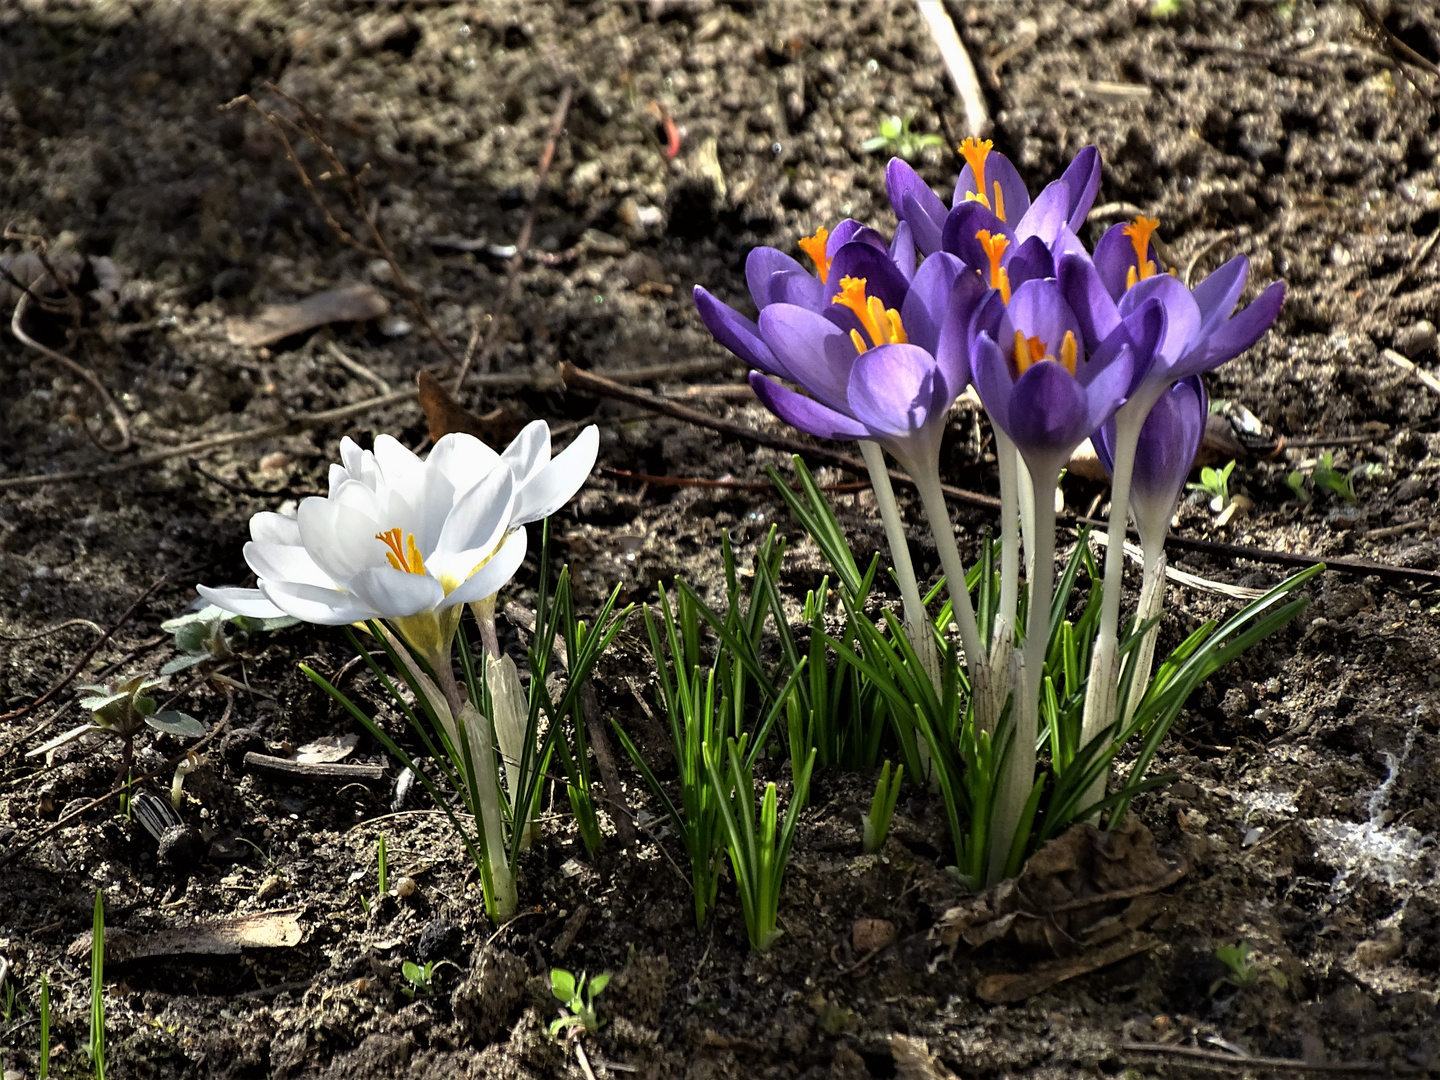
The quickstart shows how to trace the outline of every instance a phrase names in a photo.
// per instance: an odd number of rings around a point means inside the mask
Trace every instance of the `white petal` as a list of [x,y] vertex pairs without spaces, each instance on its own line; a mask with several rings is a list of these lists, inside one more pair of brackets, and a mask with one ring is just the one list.
[[247,563],[258,577],[273,582],[281,581],[314,585],[326,588],[336,588],[336,582],[320,567],[303,547],[296,545],[259,544],[253,542],[245,544],[244,555]]
[[197,590],[202,597],[212,604],[234,614],[257,618],[274,618],[282,616],[286,613],[268,600],[260,590],[235,587],[211,587],[197,584]]
[[441,607],[446,608],[459,603],[470,603],[495,594],[508,583],[522,564],[526,553],[527,543],[526,529],[520,528],[510,535],[495,554],[469,578],[445,597]]
[[258,543],[269,543],[294,545],[301,543],[298,519],[271,512],[261,512],[252,516],[250,523],[251,538]]
[[411,451],[392,436],[382,435],[375,440],[374,456],[386,487],[414,491],[420,486],[424,463]]
[[375,494],[357,481],[347,481],[334,498],[329,500],[315,497],[304,499],[299,507],[298,518],[301,542],[321,569],[337,582],[344,582],[358,570],[385,564],[385,545],[374,538],[382,530],[374,511]]
[[346,586],[361,600],[385,618],[399,618],[435,609],[444,598],[444,589],[439,581],[425,574],[413,574],[386,566],[362,570],[347,581]]
[[547,422],[536,420],[527,425],[507,447],[501,456],[502,461],[514,471],[518,483],[522,485],[535,476],[550,460],[550,434]]
[[345,625],[379,617],[379,613],[369,608],[355,595],[342,591],[301,584],[261,582],[261,588],[265,595],[281,612],[311,623],[322,625]]
[[593,468],[598,452],[598,427],[591,425],[582,431],[574,441],[518,493],[511,526],[518,526],[547,518],[571,499],[585,482]]
[[488,475],[500,459],[500,455],[476,437],[462,433],[453,433],[442,437],[428,456],[426,464],[432,469],[436,469],[448,479],[457,493],[463,493]]
[[329,497],[334,497],[339,488],[346,480],[350,479],[351,475],[344,465],[333,463],[329,466],[328,481],[328,489]]
[[488,551],[498,544],[510,525],[515,499],[515,479],[509,469],[497,469],[459,498],[446,521],[433,554],[438,555],[478,548]]

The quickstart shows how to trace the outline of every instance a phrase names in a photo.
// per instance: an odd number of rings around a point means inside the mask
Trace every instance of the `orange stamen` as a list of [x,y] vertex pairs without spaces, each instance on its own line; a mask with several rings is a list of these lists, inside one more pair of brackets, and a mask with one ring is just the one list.
[[1018,330],[1015,335],[1014,356],[1017,368],[1017,374],[1023,375],[1026,370],[1035,363],[1045,359],[1047,351],[1043,342],[1037,337],[1028,338]]
[[424,564],[413,534],[404,534],[402,543],[402,531],[398,526],[385,532],[375,534],[375,538],[381,541],[387,548],[387,560],[393,568],[414,574],[426,573]]
[[1060,355],[1060,362],[1073,377],[1076,371],[1078,348],[1074,332],[1067,330],[1063,340]]
[[[866,296],[865,289],[867,279],[848,277],[841,278],[839,293],[832,298],[832,303],[841,304],[854,312],[874,346],[896,343],[908,342],[898,311],[885,308],[880,298]],[[858,352],[864,353],[867,347],[858,331],[852,330],[851,335]]]
[[994,143],[990,140],[981,141],[969,136],[964,140],[958,149],[972,170],[974,176],[975,198],[990,208],[990,202],[986,195],[985,172],[985,163]]
[[829,234],[828,228],[821,226],[813,236],[799,240],[798,244],[801,249],[815,264],[817,276],[822,282],[828,278],[829,261],[827,254],[827,246]]
[[1009,245],[1009,240],[1003,235],[993,235],[987,230],[981,230],[976,233],[976,237],[985,252],[990,264],[989,282],[991,287],[1000,290],[1002,301],[1008,305],[1011,295],[1008,273],[1001,265],[1002,256]]
[[997,180],[993,185],[994,195],[994,202],[993,211],[1002,223],[1007,221],[1004,207],[1003,194],[1000,184]]
[[1148,258],[1152,235],[1158,227],[1159,223],[1158,219],[1138,215],[1132,223],[1122,227],[1122,233],[1130,239],[1135,252],[1137,264],[1127,275],[1127,289],[1139,281],[1147,279],[1157,272],[1156,263]]

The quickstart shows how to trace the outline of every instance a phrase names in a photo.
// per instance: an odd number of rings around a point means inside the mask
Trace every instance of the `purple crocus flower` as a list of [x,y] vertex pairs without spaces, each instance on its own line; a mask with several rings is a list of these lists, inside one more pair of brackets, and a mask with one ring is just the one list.
[[[985,259],[974,244],[977,231],[1005,237],[1010,249],[1005,261],[1020,260],[1015,269],[1036,277],[1049,273],[1030,273],[1040,250],[1050,251],[1062,235],[1062,226],[1075,233],[1088,215],[1099,187],[1101,162],[1095,147],[1082,148],[1060,178],[1048,185],[1033,203],[1017,170],[1004,155],[993,151],[993,142],[967,138],[958,149],[967,162],[957,181],[952,207],[949,211],[908,164],[895,158],[887,166],[887,190],[893,211],[913,232],[915,245],[924,255],[941,249],[960,256],[969,265],[983,270]],[[1010,272],[1012,288],[1022,282],[1017,271]]]
[[[1200,376],[1190,376],[1173,385],[1155,402],[1141,430],[1135,452],[1130,495],[1130,508],[1146,552],[1158,551],[1202,440],[1208,415],[1208,396]],[[1113,474],[1116,445],[1116,424],[1112,419],[1098,430],[1092,440],[1099,459],[1106,471]]]
[[[760,312],[774,303],[797,305],[821,314],[829,314],[831,298],[840,291],[840,277],[853,259],[839,260],[840,252],[854,245],[866,245],[890,262],[885,277],[912,280],[916,272],[916,255],[910,228],[903,223],[888,246],[878,231],[848,218],[831,230],[822,227],[812,236],[799,241],[800,248],[814,263],[815,273],[806,270],[798,260],[772,247],[753,248],[746,260],[746,280],[753,301]],[[703,322],[719,342],[751,366],[780,377],[789,377],[761,336],[755,321],[740,314],[698,285],[694,291],[695,302]]]

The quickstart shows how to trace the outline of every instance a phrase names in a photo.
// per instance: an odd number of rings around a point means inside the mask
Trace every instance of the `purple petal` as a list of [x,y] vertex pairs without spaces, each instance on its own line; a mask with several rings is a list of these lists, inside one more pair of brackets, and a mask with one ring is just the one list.
[[832,259],[827,281],[827,299],[839,293],[841,280],[845,277],[866,279],[866,296],[879,298],[886,308],[900,309],[910,286],[909,281],[890,258],[888,249],[875,247],[862,241],[854,241],[841,247]]
[[987,333],[982,332],[971,344],[972,383],[993,423],[1008,435],[1014,437],[1010,417],[1010,409],[1015,387],[1008,360],[1002,350]]
[[757,308],[761,309],[776,301],[772,295],[772,279],[775,274],[794,272],[806,274],[805,268],[796,259],[774,248],[762,246],[752,249],[746,260],[746,278],[748,287]]
[[898,224],[889,249],[891,260],[908,280],[913,281],[916,271],[916,248],[912,230],[908,223],[902,220]]
[[833,259],[842,247],[853,242],[864,243],[888,254],[888,247],[882,235],[875,229],[852,219],[844,219],[828,235],[826,247],[827,258]]
[[1196,343],[1201,321],[1199,309],[1189,290],[1176,278],[1168,274],[1157,274],[1129,288],[1118,305],[1122,318],[1127,318],[1148,302],[1156,299],[1164,306],[1166,315],[1165,335],[1158,346],[1156,363],[1168,369],[1181,357],[1190,352]]
[[1004,235],[1011,241],[1006,254],[1013,254],[1017,243],[1010,228],[979,202],[971,201],[957,205],[948,215],[942,234],[942,250],[958,255],[967,265],[986,273],[989,266],[989,259],[975,235],[980,231],[988,231],[993,235]]
[[1007,257],[1004,262],[1012,290],[1029,280],[1040,278],[1050,278],[1055,276],[1053,259],[1050,251],[1039,237],[1032,237],[1019,245],[1013,252],[1007,251]]
[[756,324],[720,301],[702,287],[696,285],[693,296],[701,319],[717,341],[741,359],[748,365],[782,377],[789,376],[770,348],[762,339]]
[[[911,226],[917,247],[923,257],[941,249],[942,237],[943,215],[939,224],[923,209],[914,194],[908,191],[903,194],[903,221]],[[942,212],[944,207],[940,204]]]
[[1127,338],[1133,349],[1134,370],[1128,394],[1133,395],[1148,378],[1157,383],[1168,382],[1171,378],[1168,366],[1159,359],[1160,348],[1168,333],[1168,312],[1159,299],[1153,299],[1143,305],[1124,320],[1122,329],[1115,332],[1123,340]]
[[892,158],[886,168],[886,187],[892,209],[899,219],[909,221],[918,234],[919,226],[906,203],[907,196],[913,199],[917,211],[934,225],[938,233],[948,211],[943,202],[918,175],[910,165],[898,158]]
[[932,353],[936,348],[953,286],[958,276],[965,271],[964,264],[955,256],[942,251],[926,258],[915,275],[900,311],[902,321],[908,341]]
[[800,430],[817,437],[838,440],[851,440],[869,438],[870,434],[865,427],[850,417],[843,415],[766,378],[758,372],[752,372],[749,377],[750,384],[761,401],[776,416]]
[[1208,411],[1208,396],[1199,377],[1191,377],[1181,381],[1164,394],[1153,407],[1141,431],[1137,446],[1132,483],[1137,495],[1172,506],[1190,472],[1204,433]]
[[760,330],[789,378],[830,408],[844,409],[851,367],[857,354],[849,335],[823,316],[809,309],[787,304],[774,304],[761,311]]
[[1061,228],[1060,233],[1051,249],[1052,258],[1058,261],[1063,255],[1070,254],[1082,255],[1086,258],[1090,258],[1088,250],[1079,238],[1069,227],[1065,226]]
[[1224,323],[1189,355],[1173,367],[1172,375],[1177,378],[1196,374],[1213,369],[1246,351],[1267,331],[1277,316],[1284,300],[1285,283],[1277,281],[1268,286],[1258,298],[1238,314]]
[[802,271],[777,272],[770,278],[770,299],[767,305],[777,303],[793,304],[816,310],[821,309],[825,302],[825,284],[813,275]]
[[[1096,245],[1093,258],[1096,269],[1108,292],[1116,302],[1126,293],[1128,270],[1139,267],[1131,239],[1124,233],[1127,223],[1118,223],[1107,230]],[[1153,258],[1153,246],[1150,251]]]
[[1078,320],[1086,349],[1093,350],[1114,331],[1121,321],[1117,306],[1088,256],[1067,254],[1058,259],[1057,276],[1059,290]]
[[1048,185],[1031,206],[1028,213],[1015,226],[1016,236],[1022,239],[1038,235],[1049,247],[1058,239],[1062,226],[1077,232],[1085,221],[1099,188],[1101,166],[1098,152],[1093,146],[1082,149],[1072,161],[1060,178]]
[[1051,280],[1031,279],[1015,289],[1007,309],[1008,323],[1027,337],[1036,337],[1046,346],[1049,356],[1059,359],[1066,332],[1073,333],[1082,360],[1085,354],[1084,340],[1078,320],[1064,300],[1055,281]]
[[1027,459],[1037,456],[1068,456],[1097,425],[1086,424],[1090,411],[1086,392],[1062,365],[1056,361],[1043,360],[1030,366],[1013,385],[1010,413],[1010,436]]
[[1076,380],[1078,386],[1082,387],[1085,403],[1085,413],[1076,443],[1108,421],[1125,401],[1134,381],[1134,352],[1127,342],[1120,348],[1111,362],[1090,364],[1085,373],[1088,378]]
[[911,461],[928,456],[928,452],[936,447],[953,397],[931,354],[913,344],[894,344],[871,349],[858,359],[852,370],[848,396],[849,406],[856,419],[888,446],[901,448],[900,459]]
[[[973,170],[968,163],[963,167],[957,181],[952,205],[960,205],[967,201],[967,193],[984,194],[996,216],[1013,225],[1022,219],[1031,206],[1028,190],[1014,165],[1002,154],[992,151],[987,155],[984,166],[985,192],[978,191]],[[997,204],[995,189],[998,183],[1001,194],[1000,201],[1003,206],[1003,218],[1000,212],[1002,207]]]
[[970,360],[969,331],[974,313],[990,292],[981,283],[978,275],[970,271],[960,273],[955,281],[948,299],[945,318],[934,353],[937,365],[945,379],[947,386],[957,397],[972,380]]
[[1198,337],[1207,337],[1230,315],[1244,288],[1248,277],[1248,257],[1239,254],[1206,277],[1191,292],[1201,313],[1201,326]]

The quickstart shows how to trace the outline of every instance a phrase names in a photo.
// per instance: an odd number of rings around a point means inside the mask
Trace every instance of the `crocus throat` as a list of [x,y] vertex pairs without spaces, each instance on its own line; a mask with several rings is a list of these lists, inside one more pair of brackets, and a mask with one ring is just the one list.
[[1127,273],[1127,290],[1139,282],[1155,275],[1157,271],[1156,263],[1148,258],[1151,236],[1158,227],[1159,223],[1158,219],[1138,215],[1132,223],[1122,227],[1122,233],[1130,239],[1136,255],[1137,265],[1130,267]]
[[801,249],[815,264],[817,276],[822,282],[828,279],[829,260],[827,253],[827,246],[829,235],[828,229],[822,226],[816,232],[813,236],[799,240],[798,244]]
[[1004,235],[992,235],[987,229],[976,232],[976,238],[984,250],[989,261],[990,268],[989,279],[990,287],[998,290],[1004,303],[1008,305],[1011,297],[1011,291],[1007,270],[1001,266],[1001,260],[1010,242]]
[[[865,291],[867,279],[848,277],[841,278],[839,293],[830,302],[843,305],[854,312],[874,346],[908,343],[898,310],[886,308],[878,297],[867,297]],[[850,330],[851,338],[858,352],[863,354],[869,348],[858,330]]]
[[385,532],[375,534],[375,538],[383,542],[388,549],[386,557],[390,565],[395,569],[414,574],[426,574],[426,569],[413,534],[404,534],[402,544],[402,530],[398,526]]
[[981,141],[970,137],[963,141],[958,149],[971,168],[974,175],[975,191],[966,193],[965,197],[966,201],[979,201],[994,213],[1002,222],[1006,220],[1002,191],[998,181],[993,185],[994,197],[993,203],[986,193],[985,162],[993,147],[993,143],[990,139]]
[[[1055,357],[1049,354],[1047,345],[1038,337],[1027,337],[1023,332],[1017,331],[1015,335],[1013,355],[1018,375],[1022,375],[1035,363],[1045,360],[1056,361]],[[1059,361],[1071,375],[1075,375],[1078,349],[1074,333],[1067,330],[1061,345]]]

